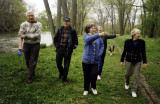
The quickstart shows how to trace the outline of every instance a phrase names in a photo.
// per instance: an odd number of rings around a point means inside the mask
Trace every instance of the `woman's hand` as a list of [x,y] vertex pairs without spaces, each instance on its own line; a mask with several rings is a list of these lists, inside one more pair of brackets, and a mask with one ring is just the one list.
[[146,68],[147,66],[147,64],[143,64],[143,68]]
[[123,68],[124,65],[124,62],[120,62],[120,64]]
[[101,32],[103,33],[99,33],[99,36],[105,36],[106,34],[106,32]]

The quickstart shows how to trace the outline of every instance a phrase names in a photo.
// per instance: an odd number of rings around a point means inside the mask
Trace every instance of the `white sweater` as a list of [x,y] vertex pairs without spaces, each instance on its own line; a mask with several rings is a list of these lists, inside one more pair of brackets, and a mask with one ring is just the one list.
[[24,40],[25,43],[33,44],[38,43],[40,43],[41,38],[42,24],[40,22],[34,23],[30,23],[26,21],[27,22],[23,22],[20,26],[20,29],[18,33],[19,36],[24,35],[26,35],[26,38]]

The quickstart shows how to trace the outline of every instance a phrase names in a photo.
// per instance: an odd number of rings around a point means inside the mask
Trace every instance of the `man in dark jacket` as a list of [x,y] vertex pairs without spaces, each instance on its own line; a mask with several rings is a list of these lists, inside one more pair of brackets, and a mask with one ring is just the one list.
[[[63,21],[64,26],[61,26],[58,30],[54,38],[54,44],[56,48],[56,60],[57,66],[59,70],[59,74],[58,79],[61,79],[62,78],[64,84],[67,84],[67,77],[69,69],[70,61],[73,50],[74,49],[76,48],[78,44],[78,40],[76,32],[70,25],[70,18],[66,17],[65,18],[64,16]],[[63,57],[64,59],[64,68],[62,65]]]
[[[103,68],[104,60],[106,54],[107,44],[107,39],[111,39],[115,38],[119,36],[119,34],[115,34],[117,35],[106,35],[100,38],[103,40],[104,48],[104,50],[101,57],[101,65],[99,67],[99,73],[97,77],[98,80],[102,79],[101,78],[101,73]],[[101,33],[103,29],[101,26],[98,26],[97,29],[98,33]]]

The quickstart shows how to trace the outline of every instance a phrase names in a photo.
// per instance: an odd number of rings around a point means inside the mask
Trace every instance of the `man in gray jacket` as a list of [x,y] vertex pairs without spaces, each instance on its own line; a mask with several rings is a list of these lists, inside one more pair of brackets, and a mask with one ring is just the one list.
[[[22,51],[23,49],[27,68],[28,68],[28,76],[27,83],[29,84],[33,82],[33,76],[35,76],[35,70],[38,59],[40,47],[40,41],[41,37],[40,34],[41,36],[42,25],[41,23],[34,20],[34,13],[32,12],[28,12],[27,15],[28,21],[23,22],[20,26],[20,29],[18,35],[20,36],[19,41],[19,50]],[[23,39],[24,40],[23,47],[22,45]]]

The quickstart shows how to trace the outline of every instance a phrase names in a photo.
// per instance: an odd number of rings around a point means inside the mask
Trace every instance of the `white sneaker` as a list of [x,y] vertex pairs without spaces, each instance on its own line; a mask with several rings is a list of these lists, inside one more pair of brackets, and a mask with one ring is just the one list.
[[88,91],[84,91],[83,95],[85,96],[88,95]]
[[97,80],[101,80],[101,78],[99,74],[97,77]]
[[137,97],[137,95],[135,91],[132,91],[132,97]]
[[91,88],[94,95],[97,95],[98,93],[96,89]]
[[125,82],[125,88],[126,90],[129,89],[129,84],[128,86]]

